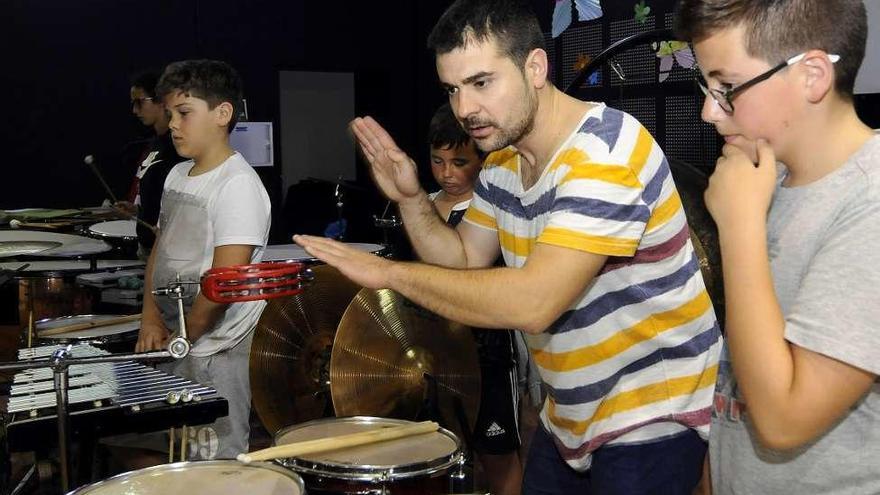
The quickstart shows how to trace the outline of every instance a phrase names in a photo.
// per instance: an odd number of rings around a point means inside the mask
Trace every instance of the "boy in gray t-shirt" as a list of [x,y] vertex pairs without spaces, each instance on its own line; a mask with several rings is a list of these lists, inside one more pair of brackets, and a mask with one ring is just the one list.
[[680,0],[677,12],[678,35],[693,42],[706,96],[701,116],[724,136],[726,143],[706,193],[706,204],[718,226],[727,306],[725,359],[719,369],[708,453],[714,493],[776,494],[880,493],[880,471],[875,464],[880,450],[880,330],[880,192],[880,138],[859,120],[853,107],[852,87],[865,50],[867,23],[863,0]]

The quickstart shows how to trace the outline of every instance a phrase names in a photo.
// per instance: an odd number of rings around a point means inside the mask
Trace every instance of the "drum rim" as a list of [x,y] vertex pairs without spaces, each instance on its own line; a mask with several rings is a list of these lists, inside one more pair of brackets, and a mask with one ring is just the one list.
[[160,471],[179,470],[189,467],[217,465],[222,466],[236,465],[242,467],[247,468],[251,467],[265,469],[281,474],[294,481],[302,495],[306,493],[304,483],[301,477],[296,473],[290,470],[282,468],[274,464],[266,462],[253,462],[245,464],[235,460],[224,460],[186,461],[167,464],[163,464],[126,472],[118,474],[103,480],[90,484],[81,486],[67,493],[66,495],[82,495],[124,479],[130,479],[136,474],[148,474]]
[[[359,481],[377,483],[391,482],[436,474],[461,463],[463,456],[460,439],[453,432],[441,427],[438,432],[454,441],[456,448],[452,453],[435,459],[392,466],[359,465],[331,462],[305,461],[294,458],[277,459],[276,462],[289,469],[306,474],[350,481]],[[279,429],[273,439],[273,445],[277,445],[277,439],[284,434],[301,428],[338,421],[349,422],[409,424],[415,423],[407,420],[369,416],[348,416],[342,417],[322,418]]]
[[[96,260],[96,268],[92,271],[90,259],[43,259],[31,261],[18,261],[12,262],[6,261],[1,263],[12,263],[21,265],[25,264],[44,263],[60,263],[69,262],[84,263],[89,265],[83,268],[61,269],[56,268],[41,270],[25,270],[14,274],[13,278],[17,280],[34,279],[61,278],[67,278],[84,273],[113,272],[141,267],[145,268],[145,262],[140,260],[128,259],[121,260],[109,259],[100,259]],[[104,262],[135,262],[130,264],[108,267],[103,267],[97,266],[97,263]]]
[[67,320],[72,320],[75,318],[83,318],[103,316],[110,318],[124,317],[129,315],[105,314],[82,314],[78,315],[67,315],[56,317],[50,317],[41,319],[34,322],[34,338],[36,342],[59,343],[68,343],[72,342],[83,343],[95,343],[104,344],[122,342],[126,340],[124,336],[134,332],[139,332],[140,320],[136,320],[130,323],[138,322],[138,328],[125,331],[125,332],[100,336],[91,336],[79,338],[69,336],[63,337],[58,337],[50,336],[46,337],[40,336],[37,329],[40,324],[48,321]]
[[[277,244],[265,246],[262,256],[262,262],[279,263],[288,263],[295,262],[306,263],[317,262],[321,263],[319,259],[310,255],[300,246],[296,244]],[[284,258],[280,257],[272,259],[266,258],[266,253],[270,248],[275,250],[283,247],[295,247],[305,253],[306,257],[296,258]],[[349,246],[374,246],[379,249],[364,251],[375,255],[384,257],[388,252],[390,246],[383,244],[359,242],[344,242]]]
[[138,239],[137,234],[132,236],[126,235],[112,235],[107,233],[99,232],[92,230],[93,227],[99,225],[104,224],[121,222],[132,223],[136,225],[136,221],[130,220],[111,220],[107,221],[104,221],[91,224],[85,229],[88,235],[103,240],[112,239],[110,240],[125,241],[135,241]]

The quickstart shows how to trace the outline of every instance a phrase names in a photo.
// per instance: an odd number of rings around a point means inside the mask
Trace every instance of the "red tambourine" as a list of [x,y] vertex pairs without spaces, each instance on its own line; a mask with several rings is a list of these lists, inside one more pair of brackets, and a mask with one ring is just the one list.
[[313,281],[313,273],[303,263],[283,262],[267,262],[263,263],[216,268],[206,271],[201,280],[201,291],[206,298],[216,303],[229,303],[261,300],[299,294]]

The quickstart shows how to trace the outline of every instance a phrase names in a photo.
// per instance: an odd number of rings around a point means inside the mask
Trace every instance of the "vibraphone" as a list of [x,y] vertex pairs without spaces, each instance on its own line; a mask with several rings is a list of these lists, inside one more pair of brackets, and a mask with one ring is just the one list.
[[[111,435],[156,431],[185,425],[210,423],[228,413],[228,404],[214,389],[132,361],[69,366],[69,428],[71,439],[84,438],[90,440]],[[9,397],[0,399],[0,411],[4,416],[7,445],[10,451],[29,451],[57,444],[55,424],[57,420],[55,409],[56,401],[52,369],[41,368],[18,372],[14,378]],[[54,351],[62,346],[55,345],[19,350],[19,361],[49,358]],[[72,346],[71,353],[73,358],[109,355],[107,352],[87,344]]]

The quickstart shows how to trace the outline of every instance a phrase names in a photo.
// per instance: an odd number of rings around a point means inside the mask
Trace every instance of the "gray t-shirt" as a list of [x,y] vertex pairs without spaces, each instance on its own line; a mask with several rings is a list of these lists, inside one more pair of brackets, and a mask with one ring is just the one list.
[[[880,375],[880,135],[870,140],[840,168],[816,182],[800,187],[777,187],[768,219],[768,245],[775,290],[785,318],[785,336],[790,343]],[[760,446],[735,381],[725,347],[717,383],[710,437],[710,455],[714,494],[880,494],[880,385],[876,382],[869,393],[823,435],[804,447],[788,452],[773,452]]]

